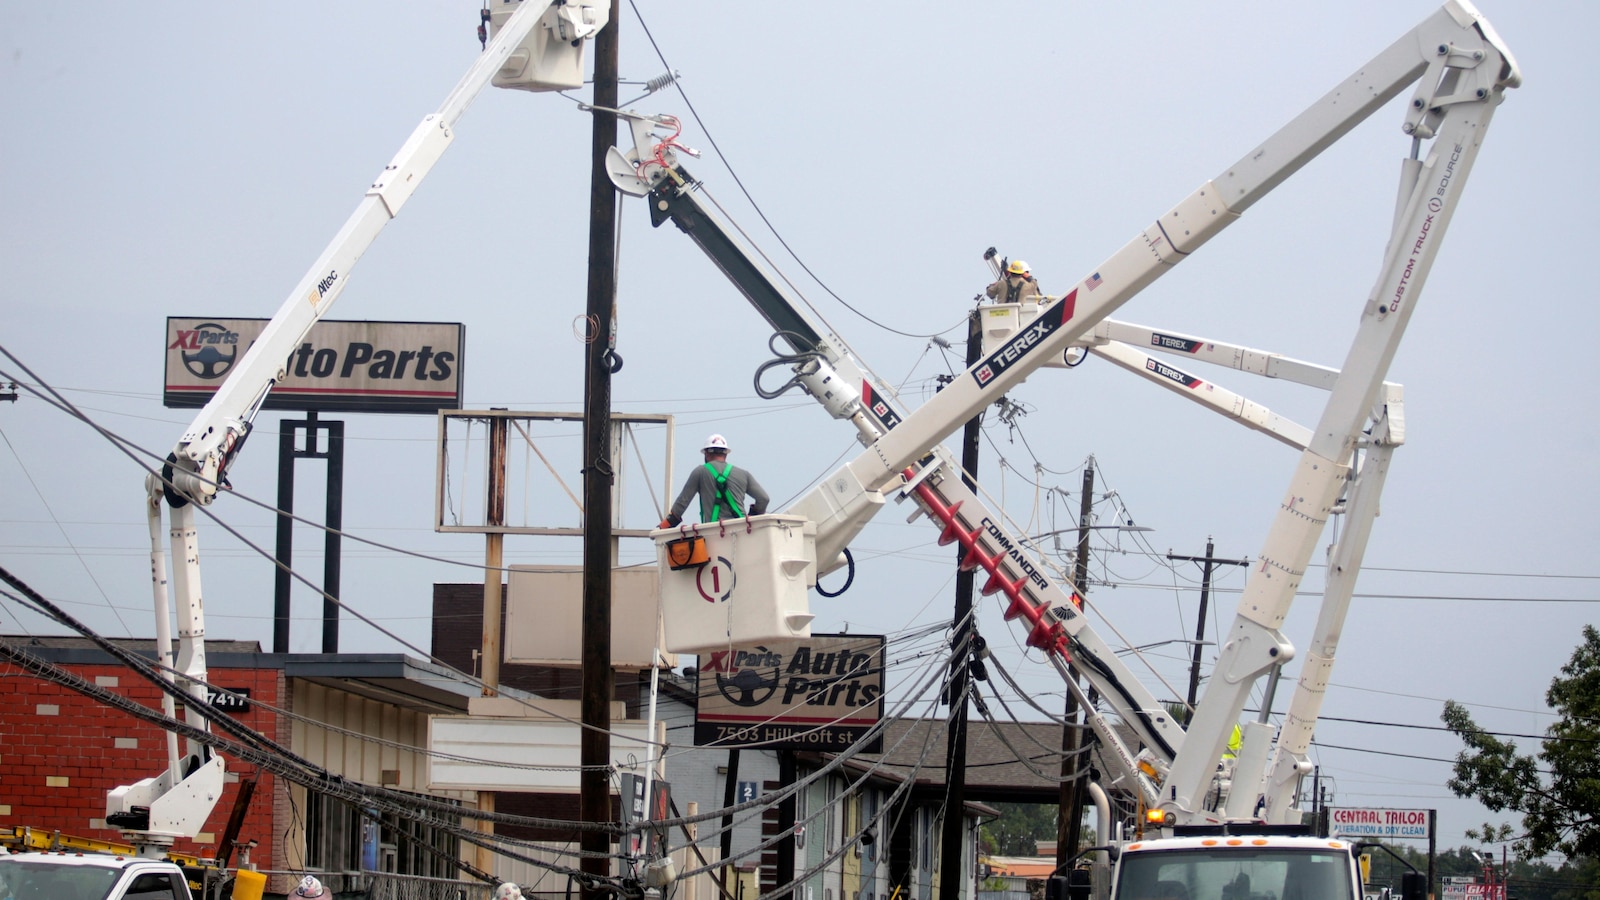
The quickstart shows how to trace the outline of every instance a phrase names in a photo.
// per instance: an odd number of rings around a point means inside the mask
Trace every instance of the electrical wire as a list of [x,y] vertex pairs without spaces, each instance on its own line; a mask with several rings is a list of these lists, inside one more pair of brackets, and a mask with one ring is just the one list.
[[[862,319],[883,330],[902,336],[916,338],[929,338],[947,333],[960,326],[960,322],[941,331],[930,334],[901,331],[876,320],[846,301],[830,288],[799,256],[778,231],[752,196],[720,147],[684,90],[681,82],[675,81],[673,86],[683,100],[691,115],[739,189],[768,230],[810,278],[839,303]],[[629,0],[630,6],[658,58],[668,70],[673,70],[634,1]]]

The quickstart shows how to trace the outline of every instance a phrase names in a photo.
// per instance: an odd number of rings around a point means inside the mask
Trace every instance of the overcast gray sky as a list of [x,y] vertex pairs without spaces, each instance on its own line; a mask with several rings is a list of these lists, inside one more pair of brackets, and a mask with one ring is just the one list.
[[[782,252],[728,169],[808,268],[854,308],[899,332],[950,338],[987,280],[984,248],[1028,259],[1046,291],[1065,288],[1432,11],[1428,1],[1333,4],[749,4],[646,5],[644,22],[689,98],[665,91],[635,106],[684,119],[683,142],[707,152],[691,169],[769,253]],[[109,429],[164,455],[193,416],[160,405],[165,316],[270,316],[419,120],[435,109],[478,53],[475,3],[352,3],[22,5],[0,7],[0,95],[10,126],[0,131],[0,342]],[[1583,253],[1595,236],[1594,123],[1577,112],[1597,9],[1586,3],[1483,2],[1527,76],[1497,114],[1390,378],[1406,387],[1408,442],[1397,454],[1324,712],[1333,717],[1436,727],[1443,698],[1459,699],[1490,729],[1537,735],[1549,724],[1542,693],[1596,614],[1596,390],[1587,347],[1600,322]],[[590,121],[568,97],[488,90],[460,123],[453,148],[360,265],[333,318],[465,322],[468,407],[579,409],[581,348],[571,325],[584,306]],[[1090,597],[1133,645],[1192,635],[1199,567],[1164,554],[1256,556],[1296,457],[1294,453],[1094,361],[1073,371],[1043,370],[1010,395],[1026,412],[1011,429],[990,417],[980,478],[1015,518],[1049,531],[1075,513],[1083,460],[1097,458],[1102,522],[1124,513],[1153,532],[1098,537]],[[1339,366],[1386,241],[1403,138],[1399,103],[1381,111],[1116,316]],[[675,414],[684,450],[720,430],[781,504],[856,451],[851,432],[802,399],[760,402],[750,380],[768,354],[767,328],[692,244],[627,201],[621,214],[618,410]],[[151,633],[141,472],[95,433],[29,396],[0,408],[0,563],[111,635]],[[433,418],[350,415],[345,525],[356,534],[465,562],[481,557],[481,538],[433,534]],[[1340,804],[1440,808],[1442,847],[1491,815],[1442,787],[1459,742],[1438,731],[1323,721],[1316,754]],[[818,629],[891,632],[949,617],[951,554],[895,506],[857,542],[857,582],[839,601],[813,597]],[[344,601],[420,646],[426,646],[431,583],[480,580],[481,572],[346,545]],[[217,527],[201,526],[210,635],[271,643],[271,568]],[[779,258],[829,323],[914,407],[961,357],[859,318]],[[266,413],[231,478],[240,494],[274,497],[277,413]],[[1011,640],[991,599],[981,626],[1008,665],[1041,694],[1061,691],[1046,664]],[[1322,397],[1205,369],[1199,373],[1313,425]],[[641,81],[664,70],[631,7],[623,4],[622,76]],[[512,562],[577,563],[576,540],[510,538]],[[270,547],[271,517],[230,496],[215,511]],[[298,594],[293,649],[318,648],[317,603]],[[1188,670],[1179,644],[1152,650],[1158,669],[1180,693]],[[347,619],[342,649],[395,651],[393,641]],[[1219,573],[1219,622],[1227,623],[1244,576],[1231,566]],[[1315,615],[1316,595],[1299,601],[1285,631],[1303,648]],[[3,632],[56,630],[8,605],[0,609]],[[321,578],[314,536],[301,531],[296,561]],[[318,479],[305,469],[298,505],[320,510]],[[656,515],[647,493],[627,500],[641,521]]]

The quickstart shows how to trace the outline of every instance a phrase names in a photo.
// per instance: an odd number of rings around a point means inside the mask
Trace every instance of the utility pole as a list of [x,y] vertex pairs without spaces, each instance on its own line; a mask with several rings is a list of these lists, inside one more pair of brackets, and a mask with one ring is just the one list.
[[[968,687],[970,683],[970,660],[974,633],[972,616],[975,569],[963,566],[967,549],[958,545],[952,644],[951,668],[947,688],[950,706],[947,739],[945,812],[941,835],[941,857],[946,863],[939,891],[939,900],[960,900],[966,855],[961,851],[964,832],[965,772],[967,751]],[[962,457],[963,480],[969,489],[975,489],[980,445],[982,412],[968,420],[964,427]],[[978,308],[970,313],[965,364],[969,370],[981,357],[981,321]]]
[[[1081,766],[1082,731],[1078,722],[1080,712],[1075,694],[1070,688],[1066,694],[1063,721],[1061,774],[1063,779],[1059,789],[1059,802],[1056,864],[1058,868],[1067,864],[1074,856],[1081,837],[1082,797],[1080,774],[1088,768]],[[1083,474],[1073,583],[1080,609],[1086,590],[1088,575],[1088,558],[1095,464],[1092,454],[1086,461]],[[1110,838],[1106,835],[1098,835],[1102,843]]]
[[[592,159],[585,362],[583,483],[584,487],[581,718],[584,727],[580,739],[580,821],[591,824],[607,822],[612,818],[608,771],[610,760],[610,703],[615,682],[611,662],[612,595],[612,489],[614,478],[610,457],[610,405],[611,377],[617,358],[612,348],[615,298],[615,237],[617,196],[605,168],[606,154],[616,144],[617,118],[611,110],[618,106],[619,0],[612,0],[609,23],[595,35]],[[581,832],[581,870],[593,878],[582,886],[583,900],[606,900],[610,893],[599,885],[610,873],[610,835],[598,829]]]
[[1214,545],[1212,537],[1208,536],[1204,558],[1200,557],[1167,554],[1167,559],[1175,561],[1194,561],[1202,564],[1202,582],[1195,637],[1192,652],[1190,674],[1186,700],[1186,722],[1192,718],[1197,696],[1202,650],[1212,574],[1215,566],[1224,564],[1246,567],[1251,564],[1249,560],[1218,559],[1214,557]]

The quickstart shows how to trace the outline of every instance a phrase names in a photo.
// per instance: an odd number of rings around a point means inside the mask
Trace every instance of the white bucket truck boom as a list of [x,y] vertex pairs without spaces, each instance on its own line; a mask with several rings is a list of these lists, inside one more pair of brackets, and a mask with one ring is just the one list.
[[[1133,831],[1148,838],[1096,848],[1101,862],[1115,861],[1111,879],[1094,885],[1100,898],[1185,897],[1201,900],[1262,896],[1308,900],[1360,900],[1360,881],[1353,844],[1292,834],[1299,818],[1293,801],[1391,449],[1403,439],[1399,390],[1383,381],[1496,108],[1522,76],[1491,25],[1467,1],[1452,0],[1100,264],[1058,301],[1015,309],[1014,327],[963,374],[915,411],[901,412],[892,393],[849,353],[841,339],[812,327],[798,304],[699,202],[694,180],[676,163],[671,139],[657,139],[650,153],[615,154],[611,166],[619,190],[648,198],[656,224],[670,219],[697,242],[793,348],[797,382],[837,417],[853,422],[866,449],[786,511],[815,524],[815,569],[825,573],[892,491],[911,499],[990,576],[983,593],[1004,593],[1007,619],[1028,619],[1028,645],[1048,650],[1057,669],[1082,676],[1145,747],[1140,760],[1091,708],[1091,722],[1144,812]],[[1174,722],[1087,625],[1070,592],[1046,577],[1029,550],[963,483],[943,439],[1034,371],[1080,345],[1130,366],[1143,365],[1113,345],[1133,327],[1109,322],[1107,316],[1210,239],[1312,158],[1414,83],[1401,125],[1412,152],[1403,162],[1397,211],[1379,276],[1361,311],[1359,329],[1342,367],[1335,371],[1236,347],[1235,368],[1300,379],[1331,391],[1316,427],[1297,426],[1237,397],[1218,409],[1302,451],[1187,731]],[[1248,723],[1231,795],[1218,791],[1218,762],[1254,685],[1294,657],[1294,647],[1280,630],[1325,524],[1345,490],[1353,526],[1334,549],[1326,599],[1275,756],[1271,754],[1272,727],[1265,722]],[[651,128],[677,126],[671,117],[622,114],[633,123],[637,148],[651,145]]]
[[[251,430],[252,423],[272,387],[285,376],[284,361],[340,296],[357,262],[420,185],[452,141],[456,123],[487,83],[533,90],[560,90],[582,87],[584,43],[608,22],[609,5],[591,0],[520,0],[495,4],[492,39],[435,113],[426,116],[365,192],[359,206],[293,289],[262,333],[176,443],[160,476],[146,478],[158,656],[171,678],[196,698],[185,710],[189,723],[204,730],[207,722],[197,709],[206,703],[205,630],[194,506],[209,506],[226,483],[227,470]],[[193,739],[180,758],[175,735],[168,734],[168,771],[109,792],[106,819],[146,854],[158,855],[177,838],[196,835],[222,794],[224,760]],[[172,589],[176,596],[179,650],[174,661],[170,628],[166,555],[161,539],[163,504],[171,509],[169,533],[173,559]],[[169,718],[175,708],[170,696],[163,702]]]

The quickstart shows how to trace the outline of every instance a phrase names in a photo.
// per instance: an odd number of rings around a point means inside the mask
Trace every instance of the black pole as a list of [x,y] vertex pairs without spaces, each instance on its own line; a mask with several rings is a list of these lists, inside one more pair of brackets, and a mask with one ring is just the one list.
[[[778,804],[778,826],[780,837],[776,845],[776,886],[781,887],[794,880],[796,851],[795,842],[796,810],[796,795],[791,793]],[[797,769],[795,751],[781,748],[777,751],[779,770],[778,780],[781,790],[792,786],[797,779]],[[794,893],[791,889],[776,896],[792,900]]]
[[[613,354],[610,345],[614,312],[616,194],[605,169],[606,152],[616,144],[617,118],[605,109],[617,107],[620,9],[617,0],[612,0],[609,23],[594,38],[595,64],[593,125],[587,305],[587,342],[585,352],[583,572],[581,717],[584,725],[580,742],[580,820],[588,824],[610,821],[609,758],[610,702],[615,681],[611,663],[612,474],[610,459],[610,379]],[[610,876],[610,837],[600,830],[583,831],[581,870],[594,878],[583,887],[583,900],[606,900],[610,895],[599,880]]]
[[1168,560],[1197,562],[1202,564],[1202,581],[1194,644],[1192,650],[1189,684],[1187,689],[1185,723],[1191,719],[1198,695],[1198,685],[1208,603],[1213,571],[1217,565],[1224,564],[1245,567],[1252,563],[1248,560],[1219,559],[1214,556],[1214,541],[1208,535],[1205,556],[1201,557],[1167,554]]
[[[1059,790],[1059,800],[1056,865],[1065,866],[1075,855],[1081,836],[1083,793],[1079,788],[1081,781],[1080,772],[1087,770],[1081,763],[1082,731],[1078,722],[1080,712],[1076,696],[1069,688],[1065,697],[1061,772],[1063,780]],[[1087,591],[1090,528],[1092,516],[1095,464],[1092,455],[1085,463],[1082,481],[1074,572],[1074,585],[1080,604]],[[1100,842],[1110,840],[1108,835],[1098,835]]]
[[342,501],[344,462],[344,421],[325,422],[328,433],[326,481],[326,510],[324,540],[324,567],[323,590],[326,596],[323,601],[323,624],[322,653],[338,653],[340,619],[341,573]]
[[1436,809],[1429,809],[1429,814],[1427,892],[1429,898],[1435,897],[1437,871],[1436,867],[1437,848],[1436,847],[1438,814]]
[[[733,816],[730,812],[722,816],[720,841],[721,858],[720,879],[725,896],[727,892],[727,881],[733,867],[729,859],[732,854]],[[728,751],[727,771],[724,795],[724,809],[730,808],[735,805],[740,754],[739,747],[731,747]]]
[[276,557],[273,632],[273,653],[289,653],[290,637],[292,579],[290,573],[292,565],[294,486],[296,424],[285,420],[280,422],[278,487],[276,529]]
[[1202,567],[1202,583],[1199,601],[1194,645],[1192,649],[1191,666],[1186,701],[1187,708],[1186,722],[1192,718],[1194,708],[1196,704],[1203,642],[1213,567],[1214,543],[1209,535]]
[[[945,861],[938,900],[957,900],[961,897],[965,858],[963,852],[968,707],[967,692],[970,681],[971,638],[975,631],[972,625],[972,616],[975,570],[960,567],[966,553],[965,547],[958,547],[957,556],[958,567],[954,603],[951,669],[947,690],[950,704],[947,738],[945,814],[941,832],[941,859]],[[969,489],[976,489],[975,477],[978,468],[982,418],[981,413],[967,420],[963,431],[962,478]],[[980,309],[975,309],[970,313],[965,365],[970,369],[982,356]]]

